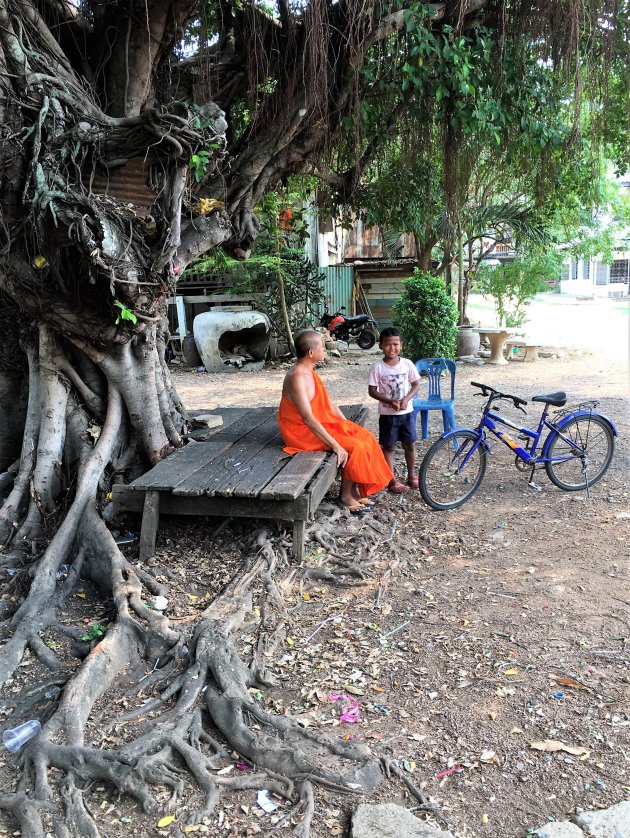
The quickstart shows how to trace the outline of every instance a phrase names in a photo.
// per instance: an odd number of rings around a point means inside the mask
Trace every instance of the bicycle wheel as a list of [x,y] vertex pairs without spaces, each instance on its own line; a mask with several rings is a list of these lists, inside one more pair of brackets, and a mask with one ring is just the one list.
[[462,505],[477,491],[483,480],[487,465],[487,452],[482,443],[471,451],[472,447],[479,437],[470,431],[459,431],[447,438],[437,440],[429,449],[422,462],[419,473],[419,485],[421,494],[425,502],[432,508],[439,511],[454,509]]
[[610,464],[614,451],[615,439],[609,424],[599,416],[584,415],[575,417],[559,428],[561,435],[572,442],[565,441],[558,433],[554,433],[546,453],[549,458],[574,455],[570,459],[560,462],[547,462],[545,466],[549,479],[559,488],[566,491],[582,490],[598,481],[604,476]]

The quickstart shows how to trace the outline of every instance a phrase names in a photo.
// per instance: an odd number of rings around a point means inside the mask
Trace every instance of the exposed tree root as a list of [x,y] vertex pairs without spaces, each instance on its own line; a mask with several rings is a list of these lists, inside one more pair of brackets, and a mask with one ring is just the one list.
[[[175,630],[166,617],[143,606],[141,581],[122,556],[101,519],[89,506],[85,512],[84,549],[75,561],[84,578],[91,578],[103,589],[108,583],[116,613],[105,637],[96,644],[66,683],[62,674],[33,690],[15,711],[25,714],[49,695],[50,715],[37,739],[21,752],[21,778],[13,793],[0,797],[0,807],[10,812],[26,838],[45,835],[57,798],[64,804],[62,836],[100,836],[99,824],[84,800],[91,783],[108,783],[122,794],[136,799],[148,814],[183,806],[187,813],[187,823],[194,824],[211,815],[225,792],[247,789],[266,789],[294,804],[282,817],[283,825],[293,821],[297,838],[308,838],[316,807],[315,786],[350,794],[370,792],[381,782],[384,774],[397,776],[428,812],[435,809],[393,761],[382,761],[360,742],[334,738],[302,727],[290,716],[271,713],[252,697],[252,689],[271,679],[263,661],[284,637],[288,616],[281,591],[294,577],[281,544],[262,529],[253,542],[253,550],[244,554],[241,570],[201,614],[195,626]],[[86,741],[86,727],[98,700],[108,692],[133,660],[148,669],[130,695],[150,697],[116,719],[116,726],[141,723],[137,736],[114,749]],[[260,615],[259,640],[248,665],[240,658],[235,645],[243,625],[248,628],[255,596]],[[49,603],[45,618],[49,623],[74,577],[58,580],[57,600],[45,585]],[[381,525],[361,529],[346,548],[357,551],[358,541],[365,540],[367,560]],[[20,633],[22,613],[33,619],[30,593],[15,616],[22,643],[37,647],[36,633]],[[233,762],[229,752],[237,752],[254,770],[250,773],[233,775],[218,772]],[[186,806],[187,781],[191,776],[202,795],[202,802],[194,812]],[[166,806],[156,796],[157,788],[171,792]],[[106,421],[99,443],[106,446],[109,434]],[[46,568],[52,560],[44,553],[39,568]],[[336,537],[348,541],[348,533],[340,529]]]

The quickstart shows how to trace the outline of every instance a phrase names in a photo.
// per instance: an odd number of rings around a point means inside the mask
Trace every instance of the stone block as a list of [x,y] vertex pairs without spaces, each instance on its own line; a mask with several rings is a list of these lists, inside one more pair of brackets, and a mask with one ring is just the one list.
[[578,814],[577,819],[578,824],[590,838],[630,838],[630,801],[623,801],[604,810],[594,811],[584,811]]
[[454,838],[453,834],[437,828],[417,818],[405,808],[394,804],[363,804],[358,807],[353,816],[351,830],[351,838],[404,838],[447,838]]
[[540,838],[585,838],[584,834],[580,828],[571,822],[565,821],[560,822],[550,822],[537,829],[535,834]]

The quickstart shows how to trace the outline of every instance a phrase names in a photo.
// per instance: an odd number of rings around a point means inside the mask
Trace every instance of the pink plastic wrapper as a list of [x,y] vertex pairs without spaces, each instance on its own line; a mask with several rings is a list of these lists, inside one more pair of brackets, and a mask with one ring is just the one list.
[[339,718],[340,721],[350,724],[354,724],[359,720],[360,708],[358,701],[354,697],[347,694],[333,694],[329,696],[329,702],[340,701],[344,701],[344,706],[343,711]]

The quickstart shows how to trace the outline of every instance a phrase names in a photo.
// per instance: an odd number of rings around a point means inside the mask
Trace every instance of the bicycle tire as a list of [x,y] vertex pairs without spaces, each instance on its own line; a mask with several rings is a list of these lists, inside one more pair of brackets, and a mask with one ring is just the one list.
[[[614,435],[608,422],[600,416],[590,415],[575,416],[559,428],[563,436],[571,440],[585,452],[588,459],[586,477],[583,472],[582,455],[563,462],[547,462],[545,466],[547,474],[552,483],[564,491],[576,491],[585,489],[587,485],[592,486],[602,478],[608,469],[614,452],[615,442]],[[566,456],[574,450],[557,432],[553,432],[546,454],[550,458],[556,456]]]
[[357,340],[357,345],[363,350],[367,350],[373,347],[376,342],[376,338],[374,334],[371,330],[365,329],[358,335]]
[[487,466],[487,452],[482,442],[474,451],[461,472],[456,466],[470,451],[472,445],[479,437],[471,431],[457,431],[451,436],[437,440],[429,449],[422,462],[419,473],[419,487],[422,498],[433,510],[444,511],[458,508],[471,498],[483,481]]

